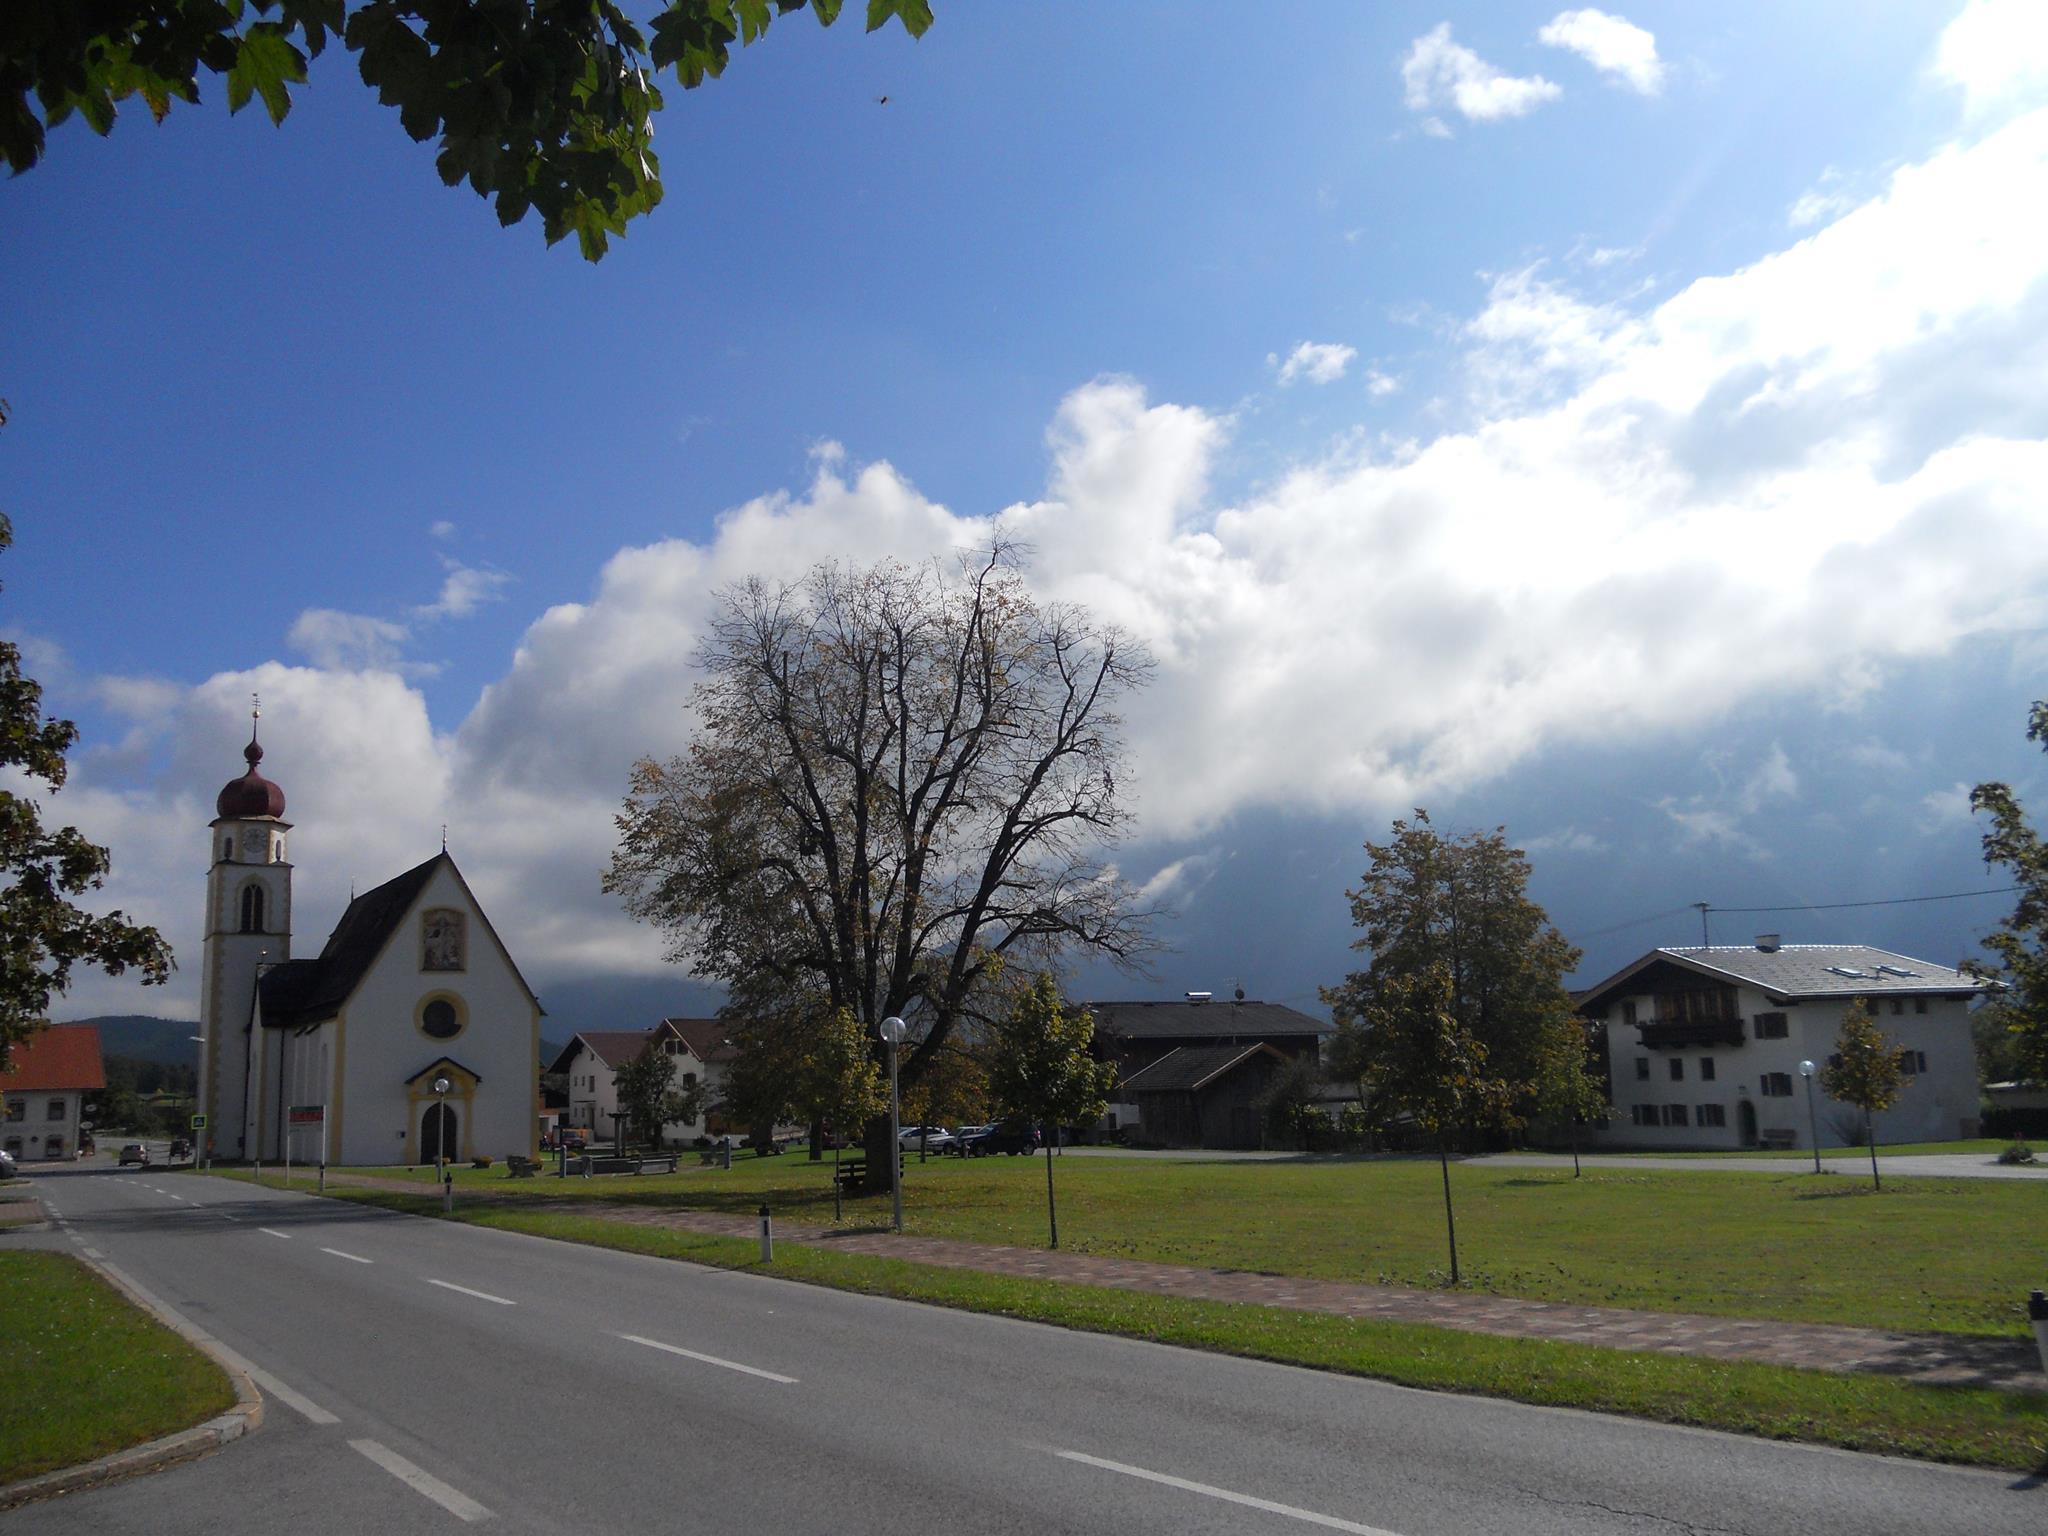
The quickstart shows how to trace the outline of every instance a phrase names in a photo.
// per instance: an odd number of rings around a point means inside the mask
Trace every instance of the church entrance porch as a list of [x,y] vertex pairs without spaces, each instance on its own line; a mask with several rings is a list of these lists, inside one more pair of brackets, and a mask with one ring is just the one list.
[[427,1106],[421,1123],[420,1144],[420,1163],[438,1162],[445,1158],[453,1159],[459,1155],[461,1142],[457,1134],[458,1118],[455,1110],[443,1102]]

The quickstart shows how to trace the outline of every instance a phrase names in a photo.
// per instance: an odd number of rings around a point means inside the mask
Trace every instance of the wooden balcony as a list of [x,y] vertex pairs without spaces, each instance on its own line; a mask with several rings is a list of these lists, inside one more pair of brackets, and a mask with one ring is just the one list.
[[1699,1045],[1741,1045],[1745,1039],[1742,1020],[1738,1018],[1646,1022],[1638,1025],[1642,1046],[1654,1049],[1673,1049]]

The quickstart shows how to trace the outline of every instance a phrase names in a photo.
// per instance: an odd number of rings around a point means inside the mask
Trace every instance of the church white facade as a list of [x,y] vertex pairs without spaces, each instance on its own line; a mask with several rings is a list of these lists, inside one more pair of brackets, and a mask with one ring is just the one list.
[[291,885],[283,791],[258,772],[263,753],[252,732],[245,775],[223,787],[217,802],[202,958],[200,1098],[211,1156],[223,1159],[374,1165],[533,1154],[538,1139],[540,1006],[446,850],[353,900],[316,958],[293,959]]

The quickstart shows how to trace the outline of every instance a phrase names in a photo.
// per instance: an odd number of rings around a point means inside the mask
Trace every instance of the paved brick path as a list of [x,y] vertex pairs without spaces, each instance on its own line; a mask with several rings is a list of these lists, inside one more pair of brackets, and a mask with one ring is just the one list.
[[[2040,1391],[2048,1390],[2031,1340],[1888,1331],[1550,1303],[1468,1292],[1423,1290],[1194,1267],[864,1230],[832,1230],[777,1221],[777,1240],[945,1267],[1192,1298],[1424,1324],[1472,1332],[1722,1360],[1739,1360],[1838,1372],[1870,1372],[1926,1383]],[[644,1226],[753,1239],[759,1231],[754,1217],[659,1209],[610,1200],[550,1201],[546,1208]],[[418,1194],[431,1192],[416,1182],[329,1173],[332,1181]],[[466,1191],[459,1198],[525,1203],[522,1197],[481,1197]]]

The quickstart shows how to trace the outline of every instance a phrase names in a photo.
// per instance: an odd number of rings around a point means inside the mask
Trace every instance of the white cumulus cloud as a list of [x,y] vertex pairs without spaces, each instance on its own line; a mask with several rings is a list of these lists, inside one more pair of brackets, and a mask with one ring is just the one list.
[[[1447,107],[1471,121],[1489,121],[1522,116],[1562,94],[1559,87],[1540,76],[1516,77],[1505,74],[1453,39],[1450,24],[1445,22],[1414,40],[1401,65],[1406,105],[1413,111],[1426,113]],[[1435,128],[1447,132],[1439,119]]]
[[1302,379],[1315,384],[1327,384],[1341,380],[1357,354],[1355,348],[1341,343],[1320,343],[1304,341],[1298,344],[1283,360],[1276,354],[1268,354],[1268,365],[1277,369],[1277,383],[1284,387]]
[[1935,75],[1963,92],[1966,110],[1974,117],[1989,116],[2048,100],[2048,7],[2035,0],[1971,0],[1941,34],[1934,65]]
[[1662,88],[1666,68],[1658,56],[1654,34],[1622,17],[1591,8],[1563,11],[1538,31],[1539,42],[1576,53],[1602,73],[1644,95],[1656,95]]

